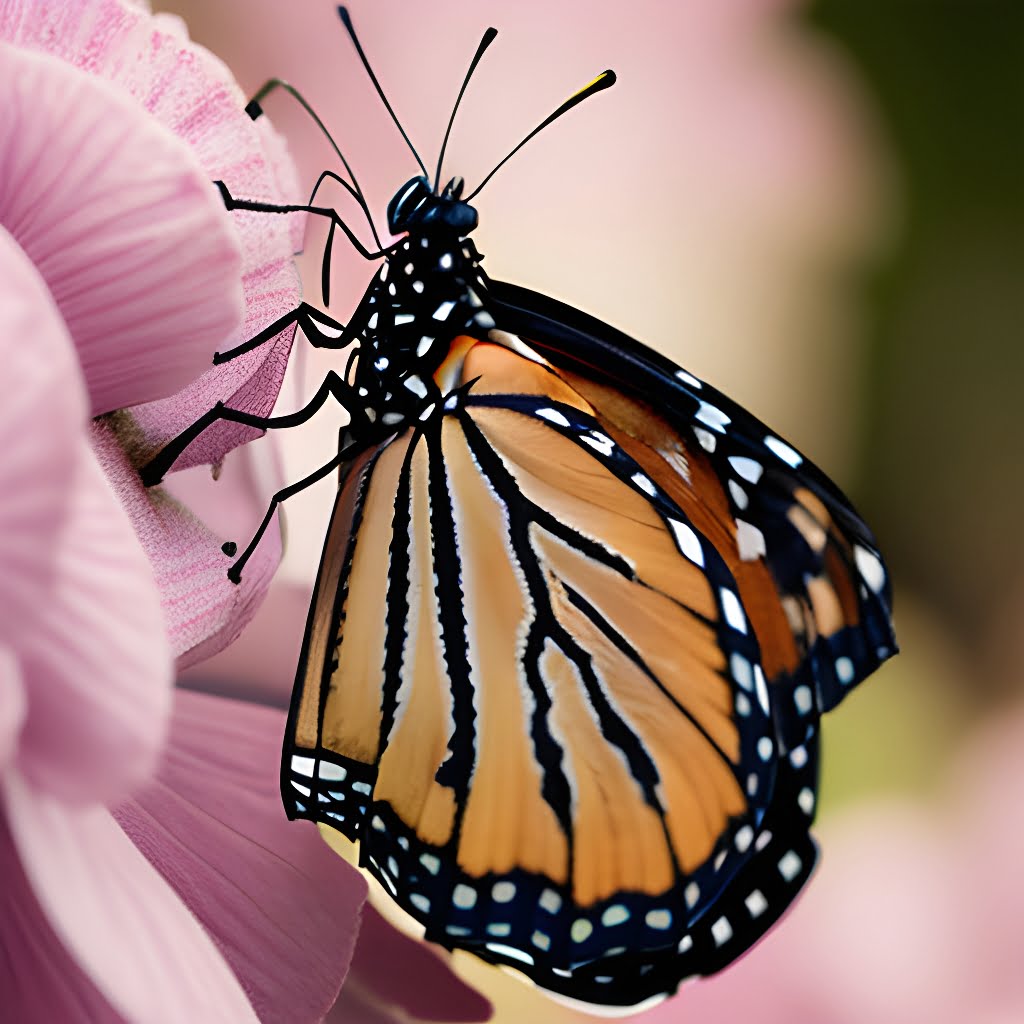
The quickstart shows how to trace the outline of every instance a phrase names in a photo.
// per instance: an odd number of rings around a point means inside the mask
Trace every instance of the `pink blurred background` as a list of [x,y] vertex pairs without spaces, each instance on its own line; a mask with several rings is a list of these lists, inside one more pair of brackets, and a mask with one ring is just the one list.
[[[833,1022],[1024,1021],[1024,994],[1012,978],[1024,957],[1024,934],[1004,908],[1024,909],[1024,891],[1007,850],[1024,852],[1020,621],[1024,610],[1024,548],[1017,523],[1021,499],[1019,293],[1020,187],[1020,79],[1009,44],[1024,28],[1010,3],[906,5],[886,13],[853,0],[826,0],[804,9],[776,0],[596,2],[358,0],[349,6],[363,43],[392,103],[431,171],[458,86],[485,27],[500,29],[463,104],[446,159],[446,175],[463,174],[471,188],[528,130],[601,69],[615,68],[619,85],[574,111],[527,146],[480,195],[477,240],[489,275],[549,292],[641,338],[748,405],[837,477],[874,525],[894,571],[901,655],[841,708],[826,725],[820,829],[826,856],[820,875],[786,924],[733,971],[688,989],[649,1020]],[[249,94],[272,74],[294,83],[329,125],[377,213],[417,167],[373,92],[329,3],[318,0],[178,0],[156,5],[185,16],[192,36],[224,58]],[[316,569],[331,497],[330,481],[289,503],[285,565],[267,608],[234,648],[199,671],[252,677],[253,692],[274,691],[292,671],[300,636],[279,640],[273,624],[297,618]],[[471,979],[495,1000],[500,1022],[583,1020],[490,968],[468,964]],[[291,143],[304,182],[334,164],[328,145],[297,106],[280,94],[264,105]],[[295,479],[325,461],[335,449],[338,420],[323,420],[282,440],[287,476]],[[369,279],[368,267],[338,242],[331,312],[343,321]],[[282,409],[313,389],[329,363],[309,352],[294,362]],[[307,298],[317,302],[322,226],[307,233]],[[358,210],[337,190],[323,191],[355,227]]]

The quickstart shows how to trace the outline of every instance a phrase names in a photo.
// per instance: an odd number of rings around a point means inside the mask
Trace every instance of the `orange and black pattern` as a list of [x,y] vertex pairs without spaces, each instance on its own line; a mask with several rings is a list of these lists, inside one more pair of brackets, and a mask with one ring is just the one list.
[[791,448],[713,390],[634,343],[608,342],[558,308],[557,329],[548,329],[553,302],[494,284],[497,328],[455,340],[433,376],[445,402],[350,464],[338,496],[311,611],[285,748],[282,783],[289,814],[328,823],[361,844],[361,859],[403,908],[425,924],[428,938],[522,970],[543,987],[593,1003],[631,1006],[674,990],[682,978],[718,970],[750,946],[787,907],[813,868],[818,716],[893,651],[886,579],[872,539],[840,494]]

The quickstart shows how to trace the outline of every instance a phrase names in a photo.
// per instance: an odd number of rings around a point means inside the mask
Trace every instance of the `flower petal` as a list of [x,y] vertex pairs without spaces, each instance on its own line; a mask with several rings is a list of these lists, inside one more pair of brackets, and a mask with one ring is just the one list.
[[17,746],[19,734],[25,719],[27,703],[20,668],[13,651],[4,645],[0,645],[0,771],[4,770],[11,761]]
[[451,970],[440,953],[394,928],[371,905],[367,903],[351,970],[351,980],[344,987],[334,1010],[325,1024],[364,1020],[363,1012],[371,1011],[380,1015],[382,1021],[405,1021],[410,1017],[422,1021],[467,1022],[488,1021],[493,1010],[487,999],[464,982]]
[[76,454],[75,441],[81,436],[87,413],[86,397],[71,339],[37,270],[11,235],[0,226],[0,360],[7,385],[0,407],[0,495],[0,606],[5,610],[0,625],[0,637],[17,638],[46,599],[55,571],[54,538],[68,513],[67,488]]
[[[170,496],[163,487],[145,489],[124,448],[132,444],[133,423],[126,413],[95,423],[92,430],[93,449],[131,521],[149,559],[161,597],[165,628],[170,639],[172,653],[182,666],[211,655],[231,642],[254,614],[270,582],[281,555],[281,539],[277,522],[273,523],[247,565],[238,586],[226,577],[231,561],[220,549],[224,541],[197,519],[190,510]],[[232,464],[225,467],[224,484],[236,467]],[[248,538],[234,534],[230,539],[243,542]]]
[[44,276],[74,339],[87,382],[93,415],[171,394],[197,377],[208,365],[213,352],[235,332],[242,315],[239,247],[216,193],[187,146],[114,88],[53,58],[4,46],[0,77],[6,110],[0,142],[5,158],[0,216]]
[[5,1019],[21,1022],[89,1021],[93,1024],[122,1024],[124,1018],[118,1014],[58,938],[42,910],[22,867],[4,816],[0,813],[0,877],[4,878],[0,892],[0,981]]
[[24,870],[51,926],[95,985],[127,1019],[155,1024],[180,1024],[184,1021],[227,1021],[240,1023],[258,1020],[236,979],[200,925],[102,807],[68,809],[45,794],[39,794],[13,773],[2,782],[8,822]]
[[310,588],[282,582],[279,575],[272,584],[252,621],[237,641],[213,657],[187,668],[178,678],[190,687],[283,708],[288,707],[300,654],[310,601]]
[[28,716],[22,734],[18,766],[35,784],[68,800],[104,801],[120,795],[149,775],[163,740],[170,703],[172,663],[157,592],[148,563],[129,522],[82,436],[74,443],[78,463],[64,484],[71,511],[64,529],[52,543],[59,570],[51,590],[17,640],[29,701]]
[[263,1023],[300,1024],[320,1021],[334,1000],[352,954],[367,886],[360,874],[330,852],[311,825],[287,822],[279,798],[279,759],[285,714],[255,705],[178,690],[169,745],[155,780],[114,812],[123,828],[202,922],[241,981]]

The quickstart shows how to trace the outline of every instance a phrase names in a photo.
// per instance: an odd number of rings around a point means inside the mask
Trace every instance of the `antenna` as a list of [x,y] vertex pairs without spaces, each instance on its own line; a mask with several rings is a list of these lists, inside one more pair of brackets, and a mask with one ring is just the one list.
[[438,160],[433,190],[436,194],[439,186],[443,161],[447,145],[457,111],[470,80],[485,51],[497,36],[497,30],[492,27],[487,29],[472,60],[455,103],[444,137]]
[[616,81],[615,71],[607,70],[598,75],[594,80],[574,94],[534,129],[497,164],[476,189],[462,201],[467,202],[472,200],[503,165],[531,139],[546,127],[562,115],[589,97],[614,85]]
[[369,64],[368,60],[355,32],[351,19],[346,7],[338,6],[338,13],[377,92],[423,172],[423,176],[429,179],[427,169],[394,112]]
[[[261,87],[248,103],[245,110],[252,120],[257,120],[262,114],[262,100],[276,89],[282,89],[300,104],[326,138],[351,178],[352,185],[336,175],[330,175],[350,193],[363,211],[374,239],[380,249],[382,244],[377,232],[365,198],[354,172],[342,153],[338,145],[326,126],[302,94],[294,87],[280,78],[271,78]],[[310,199],[310,206],[324,176],[322,174]]]

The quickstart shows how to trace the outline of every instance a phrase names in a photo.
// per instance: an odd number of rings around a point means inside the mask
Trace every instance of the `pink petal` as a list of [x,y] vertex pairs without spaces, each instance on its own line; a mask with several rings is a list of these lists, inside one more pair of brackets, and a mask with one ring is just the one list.
[[487,999],[464,982],[451,970],[441,953],[424,943],[412,939],[389,924],[371,905],[367,903],[349,978],[335,1008],[325,1024],[346,1024],[351,1021],[362,1021],[375,1012],[381,1021],[400,1022],[411,1018],[424,1021],[465,1022],[488,1021],[493,1010]]
[[5,46],[0,68],[0,86],[7,100],[0,146],[5,155],[0,217],[44,276],[75,341],[88,386],[93,415],[169,395],[191,381],[208,366],[212,354],[235,330],[241,318],[240,256],[230,223],[213,188],[187,147],[115,89],[54,59]]
[[266,708],[180,690],[177,697],[170,741],[155,780],[114,812],[124,829],[204,925],[237,974],[263,1023],[300,1024],[319,1022],[335,998],[351,958],[366,888],[363,878],[321,842],[313,826],[286,820],[279,796],[279,764],[285,714]]
[[130,1020],[172,1024],[190,1021],[257,1021],[251,1007],[234,976],[200,925],[102,807],[71,809],[32,789],[14,774],[3,781],[7,819],[24,871],[51,926],[91,980],[122,1015]]
[[251,700],[279,707],[288,707],[300,653],[310,599],[310,588],[281,582],[279,576],[270,587],[259,609],[238,640],[213,657],[192,666],[181,674],[180,680],[192,688],[200,686],[218,694]]
[[0,637],[13,638],[29,623],[49,592],[55,570],[53,539],[68,515],[67,484],[75,459],[75,442],[81,435],[87,412],[86,397],[72,342],[41,277],[16,241],[0,226],[0,360],[7,385],[0,406],[0,495],[0,606],[5,610],[0,625]]
[[[123,446],[133,439],[132,423],[126,413],[114,419],[96,422],[92,430],[92,446],[119,500],[124,507],[148,556],[161,598],[165,628],[170,640],[172,653],[183,665],[210,655],[230,643],[253,615],[269,584],[281,554],[280,531],[274,522],[246,567],[240,585],[233,584],[226,575],[231,561],[220,549],[224,540],[235,540],[241,550],[248,539],[248,533],[217,536],[162,488],[145,489]],[[225,487],[236,468],[229,463],[225,468]]]
[[0,773],[4,770],[12,759],[17,747],[20,733],[26,714],[27,702],[20,668],[12,650],[0,644]]
[[82,436],[73,446],[79,462],[64,483],[71,514],[65,528],[53,543],[58,572],[53,588],[16,640],[30,703],[21,741],[19,768],[37,785],[68,800],[103,801],[119,795],[149,775],[164,736],[170,704],[172,664],[157,593],[148,562],[127,519]]
[[88,1021],[94,1024],[120,1024],[124,1021],[70,954],[56,934],[42,910],[25,875],[4,816],[0,813],[0,877],[4,878],[0,892],[0,981],[5,1019],[15,1022]]

